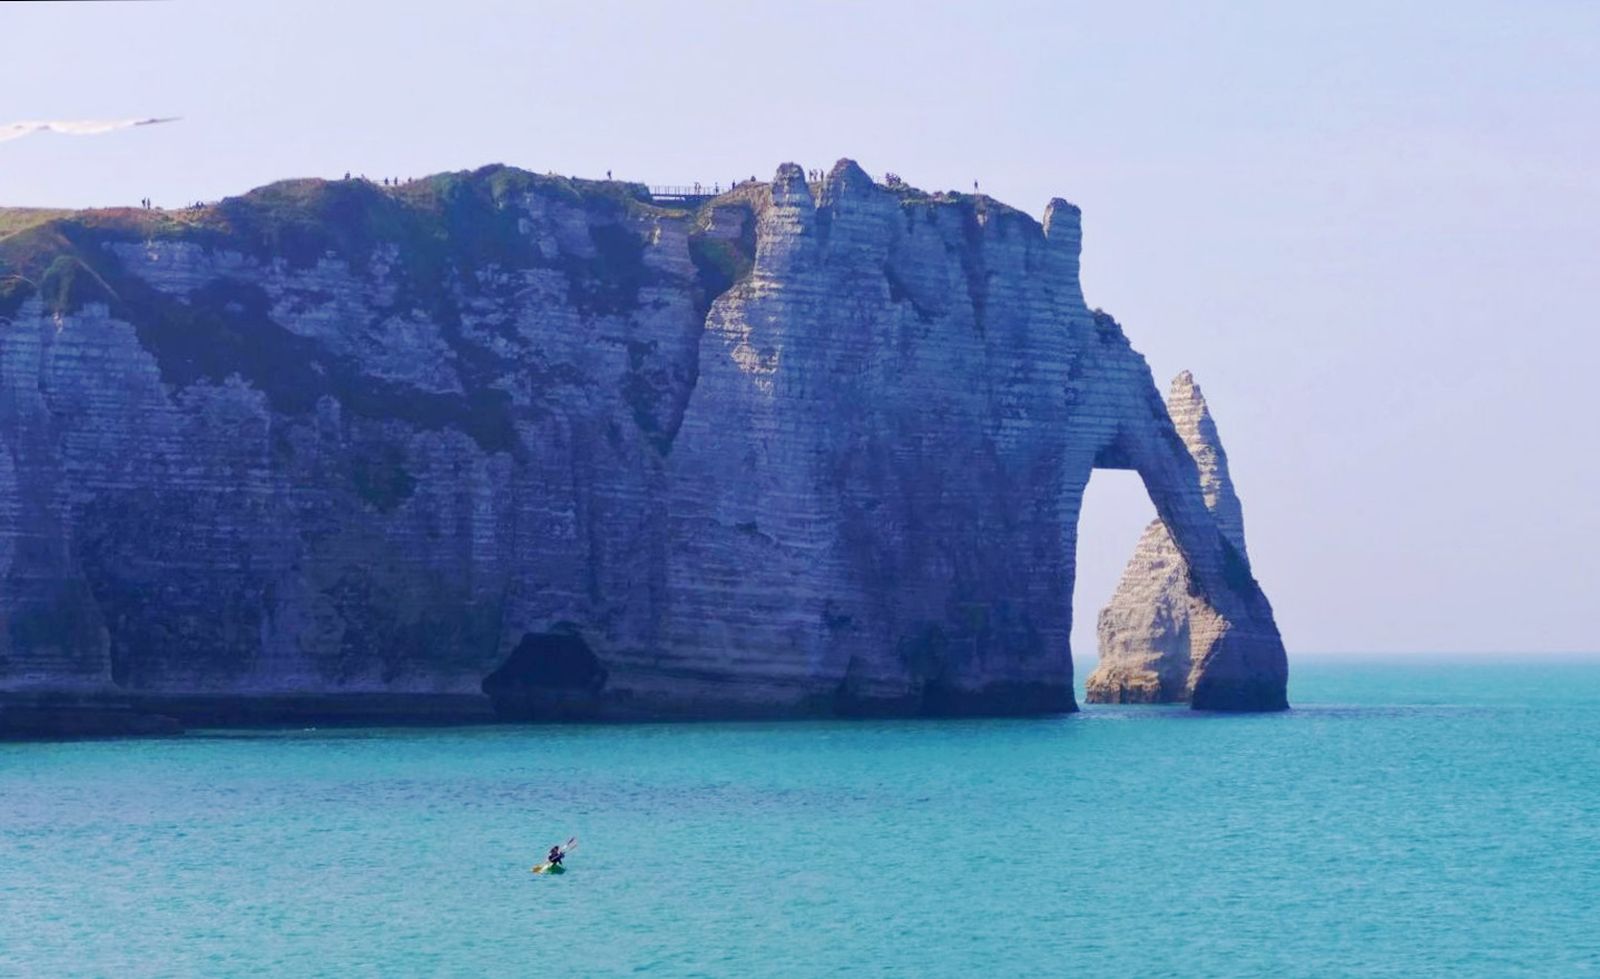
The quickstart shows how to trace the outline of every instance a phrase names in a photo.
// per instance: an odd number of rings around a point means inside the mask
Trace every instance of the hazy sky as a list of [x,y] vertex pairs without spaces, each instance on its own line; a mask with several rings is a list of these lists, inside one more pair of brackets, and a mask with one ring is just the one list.
[[[38,134],[0,143],[0,204],[78,206],[212,199],[283,177],[353,172],[406,177],[491,163],[668,184],[770,174],[784,160],[825,167],[843,155],[931,190],[972,186],[1038,215],[1055,194],[1084,208],[1086,296],[1119,318],[1161,382],[1190,367],[1212,402],[1244,505],[1250,551],[1292,651],[1567,651],[1600,649],[1600,125],[1600,3],[971,3],[947,10],[935,3],[452,3],[228,3],[0,5],[0,121],[182,115],[182,122],[92,136]],[[1093,650],[1093,621],[1152,509],[1131,474],[1103,473],[1091,485],[1085,514],[1075,649]]]

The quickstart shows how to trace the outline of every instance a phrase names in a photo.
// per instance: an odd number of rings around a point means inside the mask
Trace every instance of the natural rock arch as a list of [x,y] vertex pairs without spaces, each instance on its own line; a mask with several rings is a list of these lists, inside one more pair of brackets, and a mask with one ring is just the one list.
[[[1100,664],[1087,681],[1088,700],[1106,702],[1192,702],[1196,707],[1220,709],[1272,709],[1286,707],[1286,659],[1265,598],[1250,573],[1241,510],[1209,409],[1192,376],[1186,370],[1173,380],[1167,400],[1168,417],[1192,466],[1180,466],[1179,480],[1194,472],[1192,484],[1210,521],[1201,519],[1189,494],[1182,494],[1191,534],[1166,511],[1145,529],[1111,603],[1099,616]],[[1204,543],[1214,532],[1204,529],[1208,521],[1219,541],[1220,581],[1214,568],[1199,572],[1190,556],[1196,553],[1193,531],[1199,525]]]

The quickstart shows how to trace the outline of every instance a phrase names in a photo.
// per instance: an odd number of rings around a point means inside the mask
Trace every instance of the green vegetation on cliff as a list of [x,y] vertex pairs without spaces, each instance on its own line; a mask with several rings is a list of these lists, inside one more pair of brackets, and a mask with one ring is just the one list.
[[[471,291],[477,271],[493,265],[511,269],[554,265],[569,274],[576,289],[592,294],[602,304],[616,305],[636,293],[638,273],[634,246],[619,234],[629,219],[655,214],[680,216],[684,212],[654,207],[642,185],[542,176],[497,164],[472,171],[440,174],[390,188],[362,180],[284,180],[214,204],[177,210],[121,208],[80,211],[0,209],[0,305],[1,315],[32,294],[42,295],[55,312],[67,312],[88,301],[115,301],[116,263],[103,246],[113,242],[187,242],[305,269],[324,259],[342,260],[355,270],[365,271],[381,248],[392,248],[403,273],[404,301],[431,312],[452,283]],[[516,205],[529,195],[588,212],[599,232],[594,243],[598,256],[588,262],[566,253],[547,258],[521,229],[522,212]],[[97,273],[100,281],[79,282],[75,275],[48,291],[44,278],[68,272],[65,257]]]
[[[73,212],[16,209],[0,212],[0,318],[12,317],[29,298],[41,299],[47,314],[64,316],[89,303],[105,303],[114,317],[133,324],[169,382],[178,386],[240,374],[284,412],[303,413],[331,393],[351,412],[464,431],[490,451],[516,451],[508,394],[495,383],[510,367],[492,350],[462,335],[460,304],[493,287],[496,276],[509,271],[546,268],[564,276],[571,305],[585,316],[626,315],[640,304],[640,292],[659,277],[644,263],[645,238],[655,220],[691,221],[689,211],[654,206],[643,185],[542,176],[502,165],[443,174],[388,188],[363,179],[281,181],[217,203],[174,211],[125,208]],[[144,245],[153,249],[176,242],[240,256],[259,267],[315,268],[321,261],[339,261],[358,276],[382,276],[394,286],[392,304],[379,315],[420,316],[438,325],[466,389],[460,394],[426,392],[368,376],[273,320],[270,299],[255,276],[222,276],[182,296],[158,289],[125,268],[117,252]],[[752,242],[711,245],[717,254],[694,284],[705,305],[748,269]],[[532,215],[578,211],[588,242],[544,240]],[[404,485],[384,479],[366,487],[382,506]],[[697,267],[707,250],[694,248]]]

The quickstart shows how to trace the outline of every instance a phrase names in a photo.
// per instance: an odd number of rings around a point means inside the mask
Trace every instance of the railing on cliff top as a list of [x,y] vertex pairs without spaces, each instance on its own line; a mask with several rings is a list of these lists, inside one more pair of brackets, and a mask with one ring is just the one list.
[[725,187],[719,183],[709,185],[696,183],[689,185],[648,185],[648,191],[654,200],[683,201],[692,201],[708,199],[721,193],[725,190],[731,189],[733,185]]

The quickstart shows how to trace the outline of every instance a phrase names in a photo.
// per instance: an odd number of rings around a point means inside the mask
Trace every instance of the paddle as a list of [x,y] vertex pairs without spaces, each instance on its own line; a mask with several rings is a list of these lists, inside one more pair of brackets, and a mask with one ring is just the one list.
[[[578,838],[575,836],[570,838],[558,848],[558,855],[563,858],[578,846]],[[539,864],[531,868],[531,872],[541,874],[547,872],[555,863],[547,861]]]

